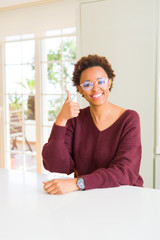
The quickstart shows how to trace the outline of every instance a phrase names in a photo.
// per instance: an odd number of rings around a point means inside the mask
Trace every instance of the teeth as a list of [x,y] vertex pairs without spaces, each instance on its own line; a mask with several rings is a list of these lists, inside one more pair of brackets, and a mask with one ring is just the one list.
[[92,95],[92,97],[96,98],[101,96],[102,94],[103,93],[96,95]]

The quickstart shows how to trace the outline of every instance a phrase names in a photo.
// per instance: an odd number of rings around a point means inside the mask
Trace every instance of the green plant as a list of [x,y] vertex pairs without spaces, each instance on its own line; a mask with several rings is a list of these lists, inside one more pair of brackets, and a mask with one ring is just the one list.
[[[61,42],[60,44],[56,51],[51,49],[49,51],[47,56],[48,62],[49,60],[48,67],[48,79],[49,83],[53,84],[59,83],[57,82],[61,80],[56,76],[61,74],[61,70],[63,72],[63,76],[61,75],[64,80],[60,82],[63,83],[63,89],[66,89],[66,84],[71,81],[71,74],[69,73],[68,66],[73,64],[73,63],[76,58],[76,42],[74,38],[63,38],[63,54],[61,51]],[[61,103],[61,98],[58,98],[54,101],[49,101],[50,110],[48,112],[48,120],[51,121],[55,120],[59,111],[60,111],[62,102]],[[64,63],[62,67],[61,65],[61,56],[63,56]]]
[[[54,50],[50,49],[47,56],[49,62],[50,61],[56,61],[54,62],[50,62],[48,65],[48,76],[49,82],[53,84],[57,83],[59,79],[57,77],[58,72],[55,72],[54,68],[54,64],[56,64],[60,66],[61,56],[61,47],[60,45],[57,49],[57,51],[52,51]],[[73,38],[69,38],[64,40],[63,41],[63,58],[66,60],[75,60],[76,58],[76,43],[74,39]],[[63,66],[63,78],[66,79],[70,76],[69,75],[65,66]]]
[[54,121],[56,119],[57,115],[61,108],[61,98],[57,98],[56,100],[49,100],[49,105],[51,110],[48,111],[48,120],[50,121]]
[[9,107],[11,111],[16,111],[21,109],[22,107],[22,101],[21,96],[20,96],[15,93],[14,95],[9,95]]
[[25,81],[25,83],[21,82],[20,81],[20,85],[26,89],[29,89],[31,94],[35,88],[35,79],[30,79],[26,78]]
[[73,59],[76,59],[76,44],[75,40],[71,38],[72,39],[68,39],[64,41],[63,46],[63,51],[64,53],[67,57],[64,58],[75,60]]
[[27,110],[27,118],[33,120],[35,120],[35,96],[32,95],[33,92],[35,88],[35,79],[30,79],[26,78],[25,81],[25,83],[21,82],[19,83],[23,88],[28,89],[29,89],[30,92],[28,97],[27,104],[28,109]]

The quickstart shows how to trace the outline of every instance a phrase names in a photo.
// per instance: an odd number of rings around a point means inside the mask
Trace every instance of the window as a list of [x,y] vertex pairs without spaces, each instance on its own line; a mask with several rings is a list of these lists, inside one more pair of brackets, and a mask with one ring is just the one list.
[[[36,40],[33,34],[28,35],[16,36],[7,38],[4,45],[5,53],[5,59],[4,63],[5,73],[5,99],[6,119],[5,123],[6,137],[5,151],[6,161],[6,168],[17,169],[32,171],[36,171],[37,165],[41,165],[41,159],[37,153],[41,151],[42,145],[47,141],[54,121],[66,97],[66,90],[70,90],[73,102],[77,100],[77,96],[76,89],[72,85],[72,81],[71,81],[73,69],[76,59],[76,43],[75,28],[52,31],[48,31],[45,38]],[[42,133],[41,139],[37,138],[37,132],[41,131]],[[40,119],[35,117],[40,115]],[[37,112],[41,113],[37,116]],[[37,144],[39,144],[39,148],[37,148]]]
[[35,51],[35,40],[31,39],[26,39],[30,36],[17,36],[18,40],[12,41],[16,38],[9,38],[10,41],[6,42],[5,47],[5,84],[6,93],[5,91],[6,107],[6,130],[7,134],[6,145],[6,154],[7,158],[6,164],[8,168],[15,169],[19,169],[30,170],[36,168],[36,154],[35,149],[36,137],[36,126],[34,106],[35,90],[35,71],[34,67]]

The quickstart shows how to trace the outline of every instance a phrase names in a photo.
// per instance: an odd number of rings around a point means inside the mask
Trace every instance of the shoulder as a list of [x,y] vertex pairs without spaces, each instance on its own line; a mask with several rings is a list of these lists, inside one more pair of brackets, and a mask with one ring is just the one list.
[[123,140],[126,144],[127,145],[136,145],[140,146],[141,144],[141,134],[140,119],[139,115],[135,110],[131,110],[129,109],[125,111],[123,115],[123,121],[121,122],[122,126],[121,131],[122,129],[121,136],[121,141]]
[[134,110],[127,109],[123,114],[121,119],[121,123],[123,131],[124,132],[128,132],[130,131],[137,132],[138,135],[140,133],[138,133],[140,130],[140,118],[138,113]]
[[123,131],[126,129],[137,127],[139,128],[140,126],[140,119],[139,115],[135,110],[127,109],[126,110],[121,113],[123,114],[121,114],[116,122],[115,127],[119,127],[119,128],[123,129]]
[[137,123],[140,122],[140,118],[138,113],[135,110],[122,108],[122,107],[112,104],[112,109],[113,115],[117,124],[121,125],[132,124],[135,122]]
[[111,104],[111,107],[113,115],[116,119],[121,119],[122,121],[125,120],[139,120],[139,114],[134,110],[130,109],[126,109],[121,107],[117,105]]
[[127,116],[125,117],[130,121],[134,121],[132,122],[136,121],[140,121],[140,117],[139,114],[134,110],[128,109],[123,113]]

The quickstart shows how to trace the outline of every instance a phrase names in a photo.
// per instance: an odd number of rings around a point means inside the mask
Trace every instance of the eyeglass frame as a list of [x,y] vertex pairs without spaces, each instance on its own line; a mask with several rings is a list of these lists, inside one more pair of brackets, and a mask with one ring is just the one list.
[[110,78],[103,77],[101,77],[94,80],[95,81],[87,80],[83,82],[83,83],[78,86],[81,86],[82,87],[84,91],[88,91],[92,90],[93,86],[92,84],[92,87],[90,90],[87,90],[83,88],[83,84],[88,81],[92,83],[93,84],[96,80],[96,82],[97,86],[101,88],[105,88],[103,87],[98,86],[97,81],[101,79],[105,79],[105,85],[106,85],[109,79]]

